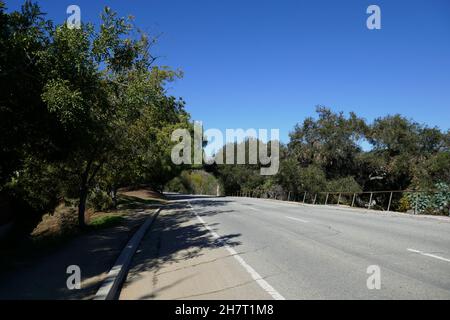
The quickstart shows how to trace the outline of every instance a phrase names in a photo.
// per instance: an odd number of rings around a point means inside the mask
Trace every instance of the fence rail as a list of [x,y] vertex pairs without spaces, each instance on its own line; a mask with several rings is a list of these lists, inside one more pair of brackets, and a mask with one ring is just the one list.
[[442,194],[440,191],[430,190],[426,191],[410,190],[384,191],[346,192],[296,192],[288,191],[270,192],[255,190],[253,191],[242,191],[232,194],[233,196],[272,199],[318,205],[331,205],[352,207],[359,208],[365,208],[370,210],[387,211],[408,212],[416,214],[421,213],[450,215],[450,202],[447,200],[436,206],[436,201],[431,200]]

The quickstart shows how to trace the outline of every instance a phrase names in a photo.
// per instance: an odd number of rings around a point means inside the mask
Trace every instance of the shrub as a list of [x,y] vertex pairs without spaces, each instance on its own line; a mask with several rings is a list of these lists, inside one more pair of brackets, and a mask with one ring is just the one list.
[[311,165],[301,169],[299,173],[300,179],[300,191],[306,191],[312,193],[320,192],[326,189],[326,179],[324,171],[317,166]]
[[89,199],[88,205],[92,208],[97,211],[102,211],[107,210],[112,208],[114,204],[112,198],[105,191],[98,189],[93,189],[90,194]]
[[175,178],[169,182],[166,186],[165,190],[175,192],[196,194],[215,195],[217,194],[217,187],[220,186],[220,193],[223,194],[223,188],[217,179],[211,174],[201,170],[194,170],[192,171],[183,171],[179,177]]
[[450,211],[450,187],[445,183],[437,183],[435,186],[437,192],[423,193],[407,193],[405,196],[408,200],[410,204],[413,204],[412,207],[417,208],[417,213],[436,214],[442,214],[449,215]]
[[358,183],[357,183],[353,177],[349,176],[347,177],[341,178],[333,180],[327,182],[327,191],[334,192],[346,192],[357,193],[362,191],[362,189]]
[[404,195],[403,195],[399,202],[399,204],[397,208],[397,211],[402,212],[406,212],[411,209],[411,206],[409,198],[406,194]]
[[165,190],[167,191],[181,193],[189,193],[189,191],[188,189],[180,177],[177,177],[173,179],[166,185]]

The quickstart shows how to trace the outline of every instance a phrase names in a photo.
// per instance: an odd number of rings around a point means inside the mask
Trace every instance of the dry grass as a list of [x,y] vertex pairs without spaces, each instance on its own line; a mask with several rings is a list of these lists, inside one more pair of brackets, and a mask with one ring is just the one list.
[[[54,214],[47,214],[43,216],[42,220],[39,224],[33,231],[31,235],[33,240],[58,239],[73,235],[79,232],[77,217],[77,207],[69,207],[62,204],[55,209]],[[167,203],[163,195],[148,189],[138,189],[140,190],[120,191],[118,202],[122,204],[121,209],[124,209],[141,206],[147,204],[162,204]],[[111,225],[113,220],[118,224],[121,219],[116,217],[125,215],[124,210],[113,210],[110,212],[95,212],[91,209],[87,209],[86,214],[86,219],[88,224],[92,223],[96,228],[107,227]]]
[[38,258],[64,245],[70,240],[85,232],[90,232],[119,225],[124,222],[128,214],[132,214],[135,208],[139,208],[151,207],[155,205],[160,205],[166,203],[161,194],[146,190],[135,190],[126,192],[120,193],[118,210],[112,210],[108,212],[95,212],[91,209],[86,210],[86,218],[88,225],[87,230],[81,230],[78,226],[78,207],[68,206],[62,204],[57,207],[53,214],[47,214],[43,216],[41,221],[28,238],[24,239],[14,245],[9,244],[4,246],[0,246],[1,255],[0,256],[0,270],[13,269],[22,265],[28,265],[33,259]]
[[76,233],[77,225],[77,208],[73,207],[68,207],[61,203],[55,210],[53,214],[47,214],[43,216],[42,220],[34,230],[31,234],[32,238],[36,240],[51,237],[57,237],[66,235]]
[[[59,239],[74,235],[80,232],[78,226],[77,211],[77,207],[67,207],[63,205],[59,205],[53,214],[47,214],[43,216],[42,220],[36,228],[32,231],[31,237],[36,241],[52,239],[56,240]],[[90,208],[86,213],[86,218],[88,226],[91,226],[96,229],[112,226],[122,221],[124,213],[120,211],[110,212],[95,212]]]

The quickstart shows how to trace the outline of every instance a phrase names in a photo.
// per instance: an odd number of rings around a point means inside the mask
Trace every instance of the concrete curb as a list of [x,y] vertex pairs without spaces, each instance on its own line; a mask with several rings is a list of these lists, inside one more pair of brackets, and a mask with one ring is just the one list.
[[114,300],[118,298],[119,290],[126,277],[131,261],[142,239],[155,220],[162,208],[158,208],[141,226],[134,234],[127,244],[122,250],[114,265],[109,272],[106,278],[97,292],[93,300]]

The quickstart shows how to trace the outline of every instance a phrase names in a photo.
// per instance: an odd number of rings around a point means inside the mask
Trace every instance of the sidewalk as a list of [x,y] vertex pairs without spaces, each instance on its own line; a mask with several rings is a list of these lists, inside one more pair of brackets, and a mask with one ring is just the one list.
[[252,278],[249,274],[225,248],[225,243],[231,247],[238,243],[239,235],[223,235],[218,239],[214,239],[209,232],[196,218],[186,204],[179,203],[171,205],[162,210],[151,229],[144,238],[134,258],[120,296],[120,300],[151,299],[251,299],[263,300],[272,299]]
[[[146,209],[138,208],[127,210],[122,223],[117,226],[80,235],[48,255],[39,258],[16,270],[0,274],[0,299],[92,299],[113,264],[128,240],[148,216],[154,212],[156,207],[150,206]],[[65,272],[69,265],[78,265],[81,270],[82,285],[80,290],[67,290],[66,281],[69,275]]]

